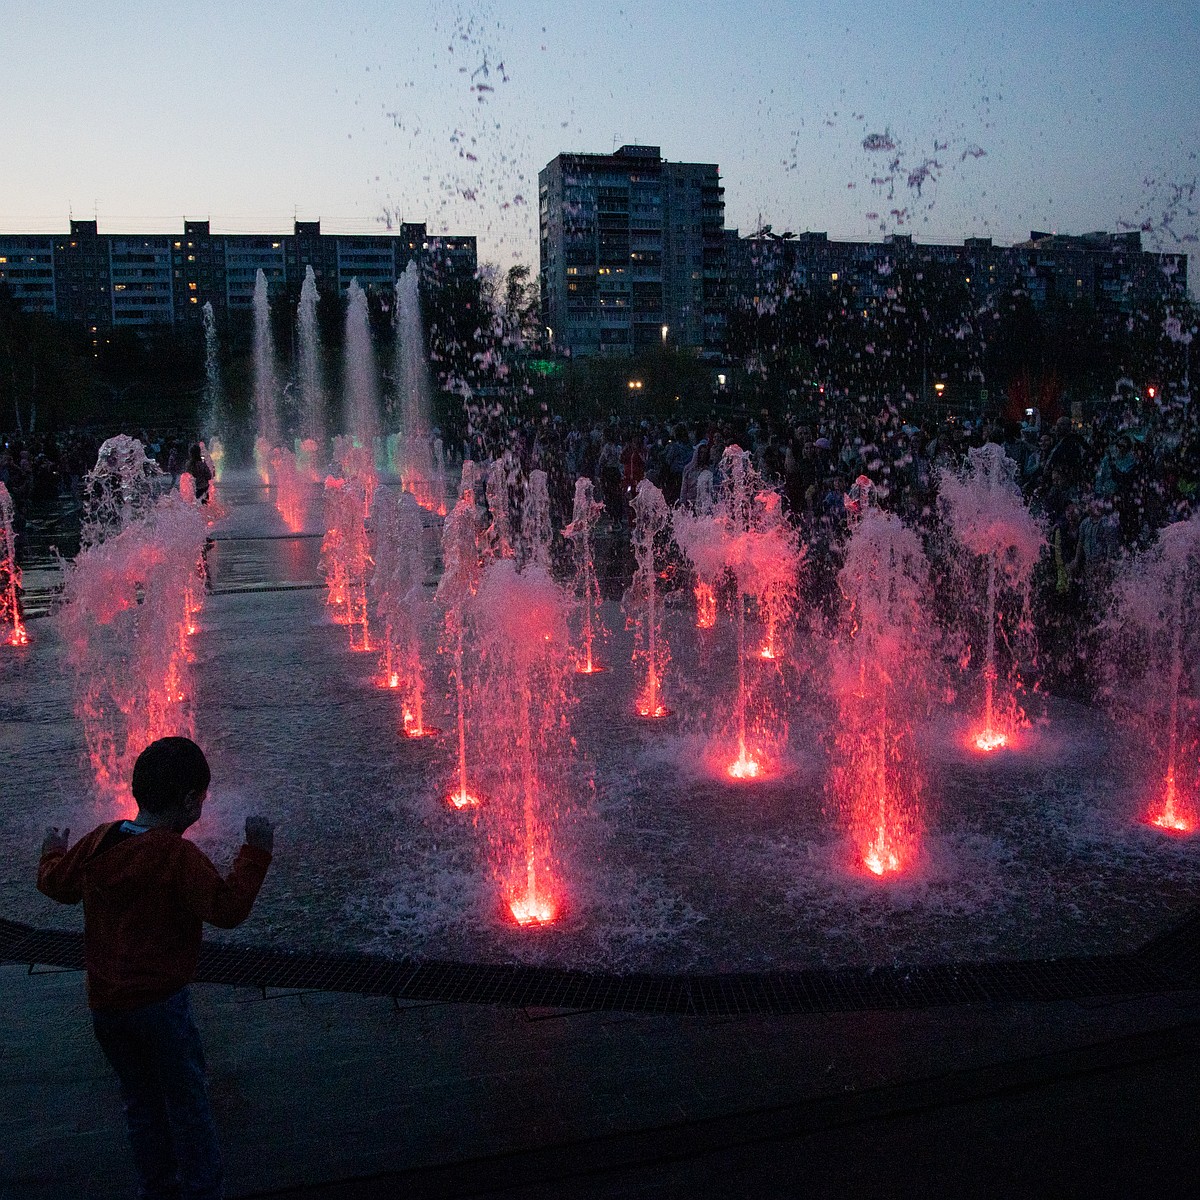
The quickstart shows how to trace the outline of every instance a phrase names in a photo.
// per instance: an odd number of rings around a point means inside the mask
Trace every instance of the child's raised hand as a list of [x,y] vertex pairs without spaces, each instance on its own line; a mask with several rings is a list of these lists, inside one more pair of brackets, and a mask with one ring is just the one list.
[[245,840],[248,845],[265,851],[269,853],[273,850],[274,823],[259,815],[250,815],[246,817],[245,828]]
[[69,827],[61,830],[57,827],[47,827],[41,849],[42,855],[53,852],[65,853],[69,844]]

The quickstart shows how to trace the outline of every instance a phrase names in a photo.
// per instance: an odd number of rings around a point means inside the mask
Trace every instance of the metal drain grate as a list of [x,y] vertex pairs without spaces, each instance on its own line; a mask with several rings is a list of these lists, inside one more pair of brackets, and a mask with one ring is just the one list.
[[[542,1008],[720,1016],[914,1009],[984,1002],[1040,1002],[1189,990],[1200,987],[1200,910],[1134,954],[986,963],[718,975],[612,975],[528,966],[392,959],[374,955],[283,951],[209,942],[203,947],[197,981],[260,988],[319,990],[440,1002]],[[44,930],[0,919],[0,961],[83,968],[82,934]]]

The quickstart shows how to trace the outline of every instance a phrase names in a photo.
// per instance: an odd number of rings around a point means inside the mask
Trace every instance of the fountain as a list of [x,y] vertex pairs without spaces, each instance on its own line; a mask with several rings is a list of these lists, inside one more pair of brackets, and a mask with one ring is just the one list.
[[662,702],[662,684],[669,657],[669,650],[662,633],[655,548],[656,539],[669,528],[670,511],[660,490],[648,480],[642,479],[631,505],[633,516],[632,539],[636,568],[625,602],[627,611],[635,614],[636,633],[634,659],[643,667],[644,675],[635,704],[636,715],[649,719],[660,719],[673,714]]
[[279,425],[277,407],[277,375],[274,342],[270,323],[269,290],[264,271],[260,268],[256,273],[253,301],[253,368],[254,407],[256,420],[255,465],[263,481],[267,483],[267,465],[270,449],[279,444]]
[[1200,739],[1200,513],[1164,528],[1150,548],[1125,563],[1115,582],[1112,607],[1102,627],[1104,638],[1104,693],[1113,711],[1136,731],[1155,778],[1163,780],[1145,818],[1151,825],[1172,833],[1187,834],[1197,827],[1197,751]]
[[467,762],[467,693],[464,674],[464,626],[467,607],[479,585],[481,569],[478,541],[481,514],[474,500],[474,464],[468,460],[464,462],[460,498],[446,520],[442,536],[443,573],[435,596],[444,609],[444,648],[452,651],[457,723],[457,787],[448,800],[456,808],[476,807],[480,801],[468,785]]
[[396,283],[395,325],[398,361],[396,365],[402,430],[398,468],[404,489],[413,493],[422,507],[446,515],[444,471],[439,479],[433,462],[431,440],[431,403],[432,389],[425,349],[424,331],[420,300],[420,270],[413,259]]
[[29,638],[22,616],[19,596],[22,579],[22,573],[16,562],[16,545],[13,525],[14,509],[11,496],[5,484],[0,481],[0,636],[5,644],[12,646],[28,645]]
[[604,504],[596,498],[594,485],[590,479],[581,476],[576,482],[571,523],[562,530],[563,536],[570,540],[574,549],[575,569],[574,589],[582,614],[582,656],[577,655],[576,673],[590,675],[606,669],[595,661],[594,646],[597,638],[603,639],[607,634],[601,615],[602,598],[595,568],[593,547],[594,531],[604,509]]
[[[692,563],[698,579],[705,583],[710,595],[718,577],[730,577],[734,587],[733,612],[736,635],[736,676],[732,712],[733,759],[722,768],[731,778],[742,780],[761,778],[768,771],[787,738],[787,719],[772,684],[779,681],[760,674],[751,680],[747,660],[778,666],[783,654],[781,625],[792,612],[802,552],[797,534],[784,519],[779,494],[765,485],[750,463],[750,455],[731,445],[723,454],[720,492],[708,513],[678,509],[673,524],[676,541]],[[763,645],[751,656],[746,634],[746,611],[754,601],[766,627]]]
[[572,704],[568,685],[571,669],[564,598],[544,568],[532,565],[519,574],[512,560],[498,559],[486,566],[472,607],[473,623],[479,642],[479,673],[472,707],[478,716],[472,736],[485,768],[480,774],[490,801],[483,809],[491,857],[507,910],[519,925],[544,925],[557,919],[563,903],[552,838],[556,815],[568,797],[565,767],[569,760],[566,718]]
[[[1027,722],[1018,697],[1023,688],[1020,669],[1033,658],[1033,623],[1030,610],[1031,578],[1045,541],[1040,525],[1029,513],[1015,479],[1016,465],[997,444],[969,449],[967,463],[961,473],[945,470],[940,473],[939,508],[955,541],[957,552],[956,612],[982,614],[984,708],[981,724],[970,734],[969,743],[984,753],[1010,745],[1018,730]],[[966,641],[958,655],[965,668],[973,656],[971,641]],[[970,621],[960,620],[954,629],[964,640],[971,637]],[[1003,679],[997,664],[997,636],[1006,655]]]
[[207,531],[206,517],[197,505],[174,493],[161,498],[150,510],[115,533],[84,548],[72,564],[64,564],[65,581],[58,619],[68,662],[74,673],[74,710],[81,724],[95,784],[109,811],[133,813],[127,790],[134,760],[148,742],[167,735],[193,735],[194,727],[188,638],[203,597],[201,566]]
[[379,433],[380,411],[375,357],[370,330],[367,297],[356,278],[349,284],[345,331],[344,390],[345,396],[344,427],[354,446],[370,457],[365,464],[373,475],[375,470],[374,451],[375,440]]
[[273,447],[270,452],[268,462],[268,479],[274,494],[274,503],[289,531],[298,532],[304,528],[308,487],[307,475],[300,470],[295,454],[285,448]]
[[512,467],[507,453],[492,462],[487,473],[485,489],[488,507],[491,514],[491,524],[488,534],[488,547],[490,556],[498,558],[514,558],[515,553],[510,506],[510,482]]
[[154,460],[147,457],[142,442],[125,435],[118,435],[105,441],[99,449],[96,465],[85,475],[83,489],[83,510],[81,518],[81,545],[85,548],[95,545],[124,530],[147,515],[162,489],[163,473]]
[[919,852],[923,779],[919,732],[932,702],[935,635],[927,611],[928,565],[918,536],[893,515],[869,507],[854,528],[838,580],[845,602],[837,639],[830,648],[830,681],[836,708],[836,724],[830,736],[833,763],[828,782],[828,792],[850,834],[858,860],[875,877],[907,870]]
[[214,312],[211,302],[206,301],[202,309],[203,318],[205,353],[205,382],[201,412],[201,435],[204,440],[215,447],[217,443],[217,431],[224,427],[223,399],[220,374],[218,338]]
[[366,492],[358,479],[343,480],[328,476],[325,481],[325,536],[322,543],[322,567],[327,583],[327,602],[334,610],[334,622],[351,626],[351,649],[364,652],[371,650],[366,589],[372,563],[369,539],[365,524]]
[[422,524],[420,510],[411,494],[388,488],[377,489],[373,510],[375,540],[373,584],[377,621],[383,625],[382,685],[402,691],[402,731],[409,739],[430,736],[440,732],[424,723],[425,678],[421,659],[421,641],[427,607],[422,589],[425,572],[422,550]]
[[302,420],[303,439],[312,443],[307,466],[314,469],[319,466],[326,435],[326,407],[321,368],[321,351],[317,316],[318,292],[314,268],[310,265],[306,266],[297,315],[298,357],[297,367]]
[[551,569],[551,549],[553,537],[550,514],[550,503],[547,477],[546,472],[534,469],[528,476],[522,508],[520,551],[519,559],[521,566],[538,566],[549,573]]

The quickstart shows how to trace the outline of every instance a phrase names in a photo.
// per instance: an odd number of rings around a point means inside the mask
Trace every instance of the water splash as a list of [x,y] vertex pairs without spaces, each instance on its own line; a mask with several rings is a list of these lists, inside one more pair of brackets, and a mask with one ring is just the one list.
[[600,615],[602,599],[594,561],[593,541],[595,528],[604,510],[604,504],[596,498],[594,485],[590,479],[581,476],[576,482],[571,523],[561,532],[573,545],[575,564],[575,592],[582,614],[581,634],[582,650],[577,656],[576,671],[581,674],[590,675],[605,670],[596,660],[594,651],[597,640],[603,640],[607,633]]
[[670,512],[661,491],[648,480],[642,479],[631,503],[633,518],[632,539],[636,568],[625,602],[627,611],[633,613],[636,626],[634,660],[641,668],[643,676],[635,704],[636,714],[647,719],[656,719],[673,715],[663,702],[663,680],[670,656],[661,625],[662,618],[655,553],[656,540],[670,528]]
[[547,476],[545,471],[534,469],[527,478],[522,511],[520,551],[519,561],[522,567],[533,565],[549,572],[551,568],[551,550],[553,535],[550,513],[550,502]]
[[935,636],[927,608],[928,565],[919,538],[894,515],[870,508],[854,529],[838,579],[846,603],[836,641],[830,649],[831,685],[838,712],[831,740],[833,763],[827,786],[854,843],[859,862],[875,877],[906,870],[918,855],[924,782],[918,735],[932,696]]
[[421,652],[427,605],[423,590],[425,566],[422,548],[422,521],[419,507],[412,494],[382,487],[376,491],[373,512],[375,542],[372,590],[375,597],[377,624],[382,626],[381,684],[400,691],[403,734],[411,739],[430,736],[439,732],[425,723],[425,676]]
[[476,731],[483,761],[488,764],[486,817],[494,865],[507,910],[519,925],[543,925],[557,918],[564,902],[552,837],[559,806],[565,802],[568,784],[562,772],[568,759],[566,719],[573,702],[568,683],[572,676],[564,596],[543,569],[532,565],[519,574],[512,560],[498,558],[485,568],[472,610],[479,646],[480,671],[473,708],[479,713]]
[[322,381],[320,340],[317,313],[319,294],[314,270],[311,264],[306,266],[297,316],[298,354],[297,367],[301,407],[303,436],[314,443],[315,449],[311,462],[312,468],[319,466],[327,431],[326,401]]
[[22,615],[19,597],[22,580],[22,573],[16,562],[16,547],[14,529],[14,508],[12,498],[5,484],[0,480],[0,637],[5,645],[20,646],[28,644],[29,638]]
[[[1033,657],[1033,624],[1030,607],[1032,573],[1045,543],[1044,532],[1028,511],[1016,479],[1016,464],[997,444],[969,449],[968,460],[960,474],[946,469],[940,472],[939,507],[963,557],[957,577],[962,611],[981,614],[984,646],[980,668],[983,680],[984,702],[980,722],[970,735],[970,744],[984,753],[1012,745],[1015,735],[1027,722],[1018,698],[1022,685],[1021,670]],[[1006,658],[1003,674],[997,663],[998,640]],[[968,645],[959,658],[965,665],[973,658]],[[959,629],[968,630],[967,621]]]
[[155,461],[147,457],[143,443],[126,435],[118,435],[101,443],[95,467],[84,477],[84,495],[81,522],[81,545],[85,548],[98,544],[130,527],[149,513],[162,486],[163,474]]
[[57,614],[69,664],[74,671],[74,710],[84,729],[84,738],[97,790],[108,810],[128,814],[134,811],[127,790],[135,757],[151,741],[164,736],[193,734],[192,684],[187,645],[203,595],[201,561],[207,531],[206,518],[198,506],[173,493],[160,499],[146,515],[112,536],[86,547],[72,564],[65,564],[64,601]]
[[259,449],[260,441],[266,454],[280,442],[277,402],[278,382],[274,342],[270,323],[269,290],[264,271],[260,268],[256,273],[253,301],[253,388],[256,425],[256,463],[265,482],[265,461]]
[[1112,608],[1102,625],[1104,694],[1115,715],[1138,734],[1146,753],[1152,778],[1158,780],[1145,819],[1154,826],[1175,833],[1191,833],[1197,826],[1198,748],[1200,744],[1200,554],[1200,513],[1187,520],[1166,526],[1149,549],[1125,562],[1114,584]]
[[374,443],[379,433],[380,417],[376,362],[369,324],[367,295],[356,279],[349,284],[345,329],[344,389],[346,407],[344,426],[355,447],[370,453],[370,469],[374,472]]
[[371,649],[367,600],[367,584],[373,562],[365,523],[366,495],[361,482],[356,479],[344,480],[328,476],[325,481],[325,536],[322,543],[322,567],[327,583],[327,602],[334,610],[334,622],[351,626],[351,649],[365,652]]
[[481,572],[481,559],[478,544],[481,516],[474,497],[474,464],[467,460],[464,464],[460,498],[446,520],[442,535],[443,573],[437,589],[437,601],[444,606],[444,634],[453,654],[453,679],[455,692],[457,725],[457,785],[448,800],[457,809],[477,807],[479,799],[469,786],[467,767],[467,691],[464,674],[464,642],[466,611],[471,598],[478,589]]

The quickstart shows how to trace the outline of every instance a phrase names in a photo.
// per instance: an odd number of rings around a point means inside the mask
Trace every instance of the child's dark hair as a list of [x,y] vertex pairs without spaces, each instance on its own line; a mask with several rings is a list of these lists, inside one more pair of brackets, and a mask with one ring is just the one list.
[[188,737],[172,736],[155,740],[139,754],[134,766],[132,778],[132,793],[140,808],[148,813],[156,814],[179,807],[189,793],[202,792],[208,787],[211,777],[210,769],[203,752],[197,744]]

